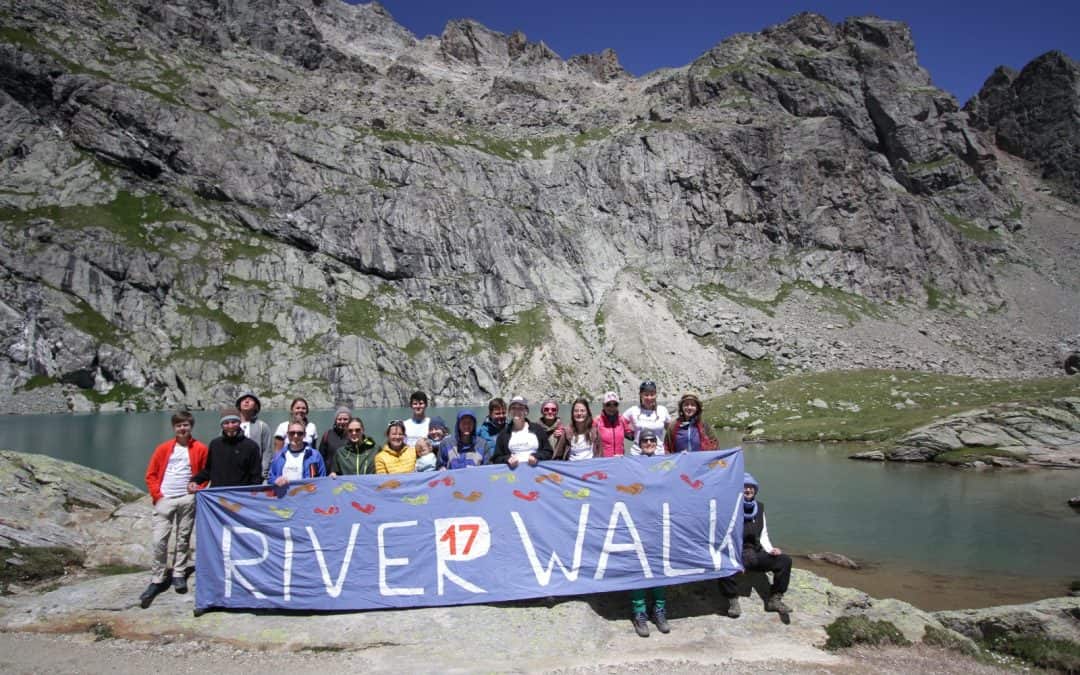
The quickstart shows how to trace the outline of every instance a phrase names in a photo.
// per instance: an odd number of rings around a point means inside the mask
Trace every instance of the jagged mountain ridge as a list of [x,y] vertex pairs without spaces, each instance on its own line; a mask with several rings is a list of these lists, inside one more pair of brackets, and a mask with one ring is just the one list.
[[[827,341],[786,336],[782,310],[790,297],[818,324],[836,303],[878,319],[945,298],[976,313],[1003,305],[995,267],[1026,256],[1014,246],[1015,210],[993,153],[949,95],[931,86],[905,26],[870,17],[836,25],[809,13],[757,34],[732,36],[686,67],[630,78],[612,53],[564,59],[518,33],[506,37],[471,21],[450,22],[440,38],[416,39],[379,6],[308,0],[276,0],[253,5],[202,0],[75,5],[39,0],[16,3],[0,42],[4,153],[0,193],[4,239],[0,377],[17,401],[60,388],[75,408],[98,402],[212,406],[251,386],[273,404],[304,393],[318,406],[344,400],[373,405],[397,405],[417,386],[446,403],[480,400],[507,390],[567,394],[615,387],[629,392],[642,376],[655,377],[666,392],[689,387],[713,393],[768,373],[860,363]],[[902,364],[973,372],[996,366],[949,357],[945,352],[931,361],[911,353]]]

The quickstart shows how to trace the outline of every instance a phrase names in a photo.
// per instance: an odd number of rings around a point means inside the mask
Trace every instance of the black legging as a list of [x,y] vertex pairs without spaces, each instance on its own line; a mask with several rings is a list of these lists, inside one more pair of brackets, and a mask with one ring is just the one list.
[[[792,558],[786,554],[772,555],[764,551],[757,551],[747,548],[743,553],[743,564],[746,571],[773,572],[773,579],[770,588],[770,594],[785,593],[789,584],[792,566]],[[723,596],[731,598],[737,596],[737,590],[736,575],[718,579]]]

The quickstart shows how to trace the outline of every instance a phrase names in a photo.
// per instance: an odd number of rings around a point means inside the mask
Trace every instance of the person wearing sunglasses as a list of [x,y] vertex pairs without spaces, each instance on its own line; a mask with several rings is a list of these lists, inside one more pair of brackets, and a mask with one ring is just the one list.
[[[649,430],[653,432],[656,438],[661,438],[671,418],[670,414],[665,406],[657,404],[657,387],[654,381],[646,380],[639,386],[639,403],[629,408],[623,413],[623,417],[628,421],[634,430],[634,440],[630,450],[630,455],[637,455],[644,454],[641,445],[641,435],[644,430]],[[663,446],[655,448],[655,454],[664,454]]]
[[541,406],[541,414],[537,423],[544,428],[548,436],[549,443],[554,446],[565,431],[562,421],[558,416],[559,410],[559,404],[553,399],[547,399]]
[[365,429],[363,421],[357,417],[352,417],[346,425],[345,433],[347,438],[346,442],[342,447],[338,448],[327,462],[330,477],[335,477],[339,475],[362,475],[375,473],[375,457],[378,451],[378,447],[373,439],[365,435]]
[[593,421],[599,437],[602,457],[622,456],[624,452],[625,439],[633,438],[633,429],[629,421],[619,414],[619,396],[613,391],[609,391],[604,395],[602,412]]
[[327,475],[324,459],[318,451],[306,439],[307,432],[303,422],[295,420],[289,423],[286,432],[287,440],[284,448],[271,463],[268,476],[268,483],[278,486],[285,486],[292,482],[308,478],[323,477]]

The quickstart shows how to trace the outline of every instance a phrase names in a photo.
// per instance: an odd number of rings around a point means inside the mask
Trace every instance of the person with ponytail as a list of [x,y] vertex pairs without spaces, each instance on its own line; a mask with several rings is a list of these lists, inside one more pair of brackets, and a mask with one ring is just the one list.
[[[774,547],[769,537],[765,516],[765,505],[755,500],[760,486],[750,473],[744,475],[742,560],[745,571],[773,572],[773,577],[765,609],[787,615],[792,610],[783,603],[783,594],[787,591],[791,575],[792,559],[778,548]],[[728,601],[727,615],[732,618],[738,618],[741,614],[739,603],[736,575],[719,579],[721,591]]]

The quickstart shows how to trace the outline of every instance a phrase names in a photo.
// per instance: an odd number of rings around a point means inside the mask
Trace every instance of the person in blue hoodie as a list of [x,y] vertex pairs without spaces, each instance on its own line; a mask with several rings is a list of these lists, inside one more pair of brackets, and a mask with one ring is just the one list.
[[[773,572],[773,577],[765,609],[784,615],[790,613],[790,609],[783,601],[783,596],[788,588],[792,567],[792,558],[774,546],[769,538],[765,516],[765,505],[756,500],[759,484],[750,473],[744,473],[742,562],[746,571]],[[736,575],[719,579],[721,591],[728,601],[727,615],[733,619],[741,615],[737,591]]]
[[267,482],[273,485],[284,486],[291,482],[307,478],[322,477],[327,475],[325,463],[320,453],[305,440],[305,427],[301,422],[293,421],[287,426],[287,437],[285,446],[272,461],[269,468]]
[[488,417],[476,432],[477,436],[484,440],[489,448],[494,449],[495,440],[502,431],[506,425],[507,419],[507,406],[505,400],[501,398],[493,398],[488,405]]
[[476,418],[472,410],[463,410],[458,414],[453,435],[447,437],[441,442],[438,453],[438,469],[457,469],[478,466],[488,463],[489,455],[487,442],[476,434]]

